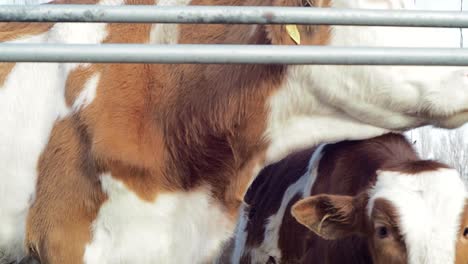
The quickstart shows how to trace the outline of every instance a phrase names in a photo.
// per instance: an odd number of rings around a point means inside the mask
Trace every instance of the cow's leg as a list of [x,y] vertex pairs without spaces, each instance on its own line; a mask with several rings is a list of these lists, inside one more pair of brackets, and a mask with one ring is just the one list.
[[96,166],[92,157],[88,141],[84,133],[80,133],[75,120],[69,118],[57,123],[54,128],[49,142],[41,157],[38,168],[39,173],[36,198],[29,212],[26,227],[26,247],[31,250],[30,254],[36,255],[42,263],[55,264],[55,263],[82,264],[85,247],[91,238],[91,223],[95,219],[99,207],[105,198],[101,191]]
[[[82,223],[73,223],[75,219],[65,219],[65,217],[58,217],[65,222],[59,223],[57,218],[52,220],[53,226],[48,228],[41,227],[41,229],[35,229],[28,232],[28,236],[30,245],[36,251],[40,259],[40,263],[55,264],[65,263],[74,264],[83,264],[84,249],[89,237],[89,225],[87,229]],[[24,262],[27,263],[35,263],[33,262]],[[73,216],[70,218],[74,218],[77,216]]]

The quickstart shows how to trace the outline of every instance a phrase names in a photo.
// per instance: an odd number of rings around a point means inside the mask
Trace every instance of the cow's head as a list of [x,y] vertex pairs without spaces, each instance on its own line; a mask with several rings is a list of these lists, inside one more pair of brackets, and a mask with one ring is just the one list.
[[301,223],[323,238],[329,240],[339,239],[351,235],[361,235],[367,238],[370,251],[376,263],[441,264],[445,263],[464,264],[468,262],[468,194],[458,173],[454,170],[434,162],[428,161],[416,161],[379,171],[377,177],[376,183],[367,190],[362,192],[355,196],[333,195],[323,194],[310,197],[296,203],[292,209],[293,216]]
[[[339,111],[343,118],[389,130],[403,130],[427,124],[448,128],[458,127],[468,121],[468,69],[453,67],[395,66],[362,66],[311,65],[289,67],[288,80],[284,82],[288,90],[294,90],[304,98],[308,98],[307,93],[311,94],[322,103]],[[366,26],[288,25],[268,25],[267,30],[273,44],[294,45],[318,45],[358,47],[444,47],[458,45],[458,41],[448,40],[441,35],[443,29],[429,28],[374,27]],[[414,9],[414,0],[271,0],[275,6],[301,6],[315,8],[338,8],[391,10]]]

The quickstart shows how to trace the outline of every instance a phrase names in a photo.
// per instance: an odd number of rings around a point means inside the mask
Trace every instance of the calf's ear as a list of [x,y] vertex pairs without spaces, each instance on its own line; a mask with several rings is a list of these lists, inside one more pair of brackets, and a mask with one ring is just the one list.
[[355,197],[340,195],[318,195],[306,198],[295,203],[291,209],[291,213],[298,222],[305,226],[324,239],[331,240],[339,239],[350,235],[363,233],[365,226],[364,222],[365,216],[365,200],[360,196]]

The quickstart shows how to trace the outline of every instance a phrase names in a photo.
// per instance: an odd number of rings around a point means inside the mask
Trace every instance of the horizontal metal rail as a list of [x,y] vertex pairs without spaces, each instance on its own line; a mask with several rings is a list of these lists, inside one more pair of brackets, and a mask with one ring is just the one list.
[[188,44],[168,45],[119,44],[88,45],[84,44],[0,44],[0,62],[78,62],[111,63],[153,63],[170,64],[174,63],[197,64],[308,64],[335,65],[421,65],[468,66],[468,50],[462,49],[438,48],[377,48],[355,47],[307,46],[242,45],[192,45]]
[[212,6],[114,6],[80,5],[0,5],[0,21],[7,22],[15,21],[24,22],[98,22],[147,23],[192,23],[253,24],[305,24],[391,26],[420,27],[451,27],[464,28],[468,27],[468,13],[444,11],[380,10],[321,8],[282,7]]

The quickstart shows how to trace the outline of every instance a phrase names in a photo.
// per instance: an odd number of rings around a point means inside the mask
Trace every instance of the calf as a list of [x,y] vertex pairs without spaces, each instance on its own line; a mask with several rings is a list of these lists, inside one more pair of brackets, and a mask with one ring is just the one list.
[[[291,65],[171,65],[149,64],[29,63],[0,63],[0,251],[7,261],[29,254],[47,263],[198,263],[211,259],[232,231],[245,190],[260,168],[283,157],[291,151],[326,141],[365,138],[382,134],[389,130],[402,130],[427,124],[449,127],[459,126],[468,120],[468,70],[448,67],[396,67]],[[67,43],[226,44],[372,46],[437,46],[439,38],[433,29],[407,29],[384,27],[296,26],[300,39],[293,40],[284,25],[210,25],[67,23],[0,23],[0,41],[12,43]],[[58,0],[53,3],[112,5],[136,4],[175,5],[289,6],[392,9],[411,8],[413,0],[316,0]]]
[[253,183],[246,195],[235,237],[235,244],[232,252],[232,263],[326,263],[349,264],[353,263],[468,264],[468,194],[458,173],[445,165],[434,161],[419,159],[410,143],[400,134],[387,134],[373,139],[358,141],[344,141],[293,154],[281,161],[265,168]]

